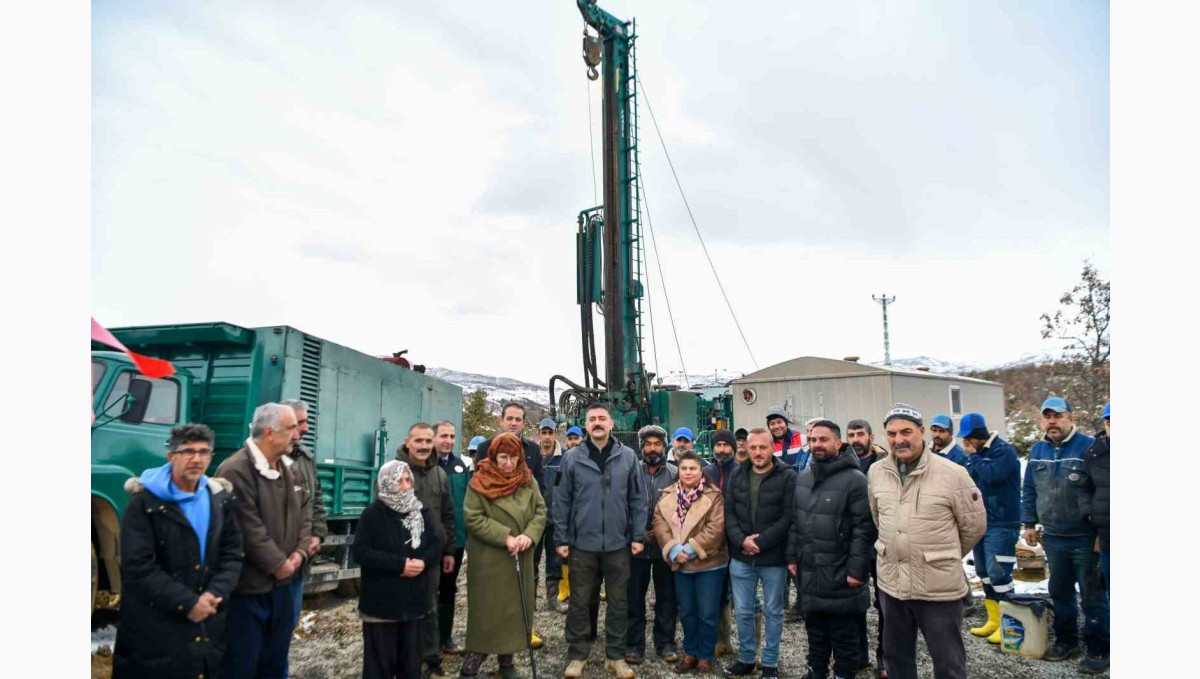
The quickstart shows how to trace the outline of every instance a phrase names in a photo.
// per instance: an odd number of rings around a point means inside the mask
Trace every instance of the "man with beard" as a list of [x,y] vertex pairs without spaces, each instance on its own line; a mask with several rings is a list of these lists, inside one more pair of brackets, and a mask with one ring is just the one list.
[[730,572],[738,635],[738,662],[725,670],[726,676],[744,676],[754,671],[758,635],[755,626],[755,614],[758,607],[758,588],[762,584],[765,627],[761,665],[762,678],[769,679],[778,677],[779,646],[783,628],[788,576],[786,564],[786,545],[791,522],[796,472],[773,453],[770,431],[756,427],[748,436],[749,461],[740,465],[731,478],[726,493],[726,532],[731,559]]
[[684,427],[680,427],[674,433],[672,438],[673,442],[672,448],[668,453],[666,457],[666,461],[673,466],[678,467],[678,454],[683,452],[692,450],[694,443],[694,437],[690,428]]
[[654,540],[651,524],[655,509],[662,492],[673,485],[678,477],[677,467],[665,463],[665,457],[667,432],[657,425],[647,425],[637,433],[642,454],[641,471],[645,488],[649,519],[647,525],[645,547],[641,553],[632,557],[628,589],[629,622],[626,661],[631,664],[640,664],[644,661],[646,634],[646,595],[652,580],[655,594],[653,635],[655,652],[666,662],[672,663],[678,660],[675,638],[677,612],[673,576],[669,564],[664,560],[661,548]]
[[[1078,486],[1084,472],[1086,453],[1096,441],[1077,430],[1070,405],[1061,397],[1050,397],[1042,405],[1042,427],[1045,435],[1030,451],[1025,472],[1021,501],[1025,540],[1031,546],[1043,542],[1050,572],[1049,589],[1054,609],[1053,622],[1055,641],[1043,658],[1050,662],[1062,661],[1079,655],[1078,606],[1076,596],[1077,584],[1081,592],[1084,617],[1084,640],[1088,656],[1080,663],[1081,670],[1106,664],[1109,653],[1109,610],[1105,588],[1093,575],[1098,568],[1098,556],[1095,552],[1096,529],[1080,514],[1078,503]],[[1043,529],[1040,539],[1036,526],[1040,523]]]
[[[507,432],[516,436],[522,443],[526,463],[544,499],[545,495],[542,454],[537,443],[523,437],[521,433],[525,425],[525,407],[515,402],[508,402],[502,405],[500,416],[498,417],[499,433]],[[489,448],[493,439],[490,438],[479,444],[476,454],[476,460],[482,460],[487,459]],[[531,629],[531,646],[535,649],[541,648],[544,644],[544,640]],[[549,518],[550,512],[548,507],[547,512]]]
[[[715,432],[712,439],[714,461],[703,468],[703,474],[724,494],[729,484],[729,480],[740,463],[734,459],[737,441],[726,428]],[[716,657],[734,653],[731,638],[730,581],[727,573],[721,597],[720,614],[718,629],[718,640],[715,653]],[[762,614],[760,610],[756,614],[756,626],[760,640],[759,649],[761,648],[761,632],[763,621]]]
[[850,446],[841,442],[841,429],[830,420],[820,420],[812,424],[808,440],[814,460],[798,477],[795,491],[793,520],[788,546],[789,571],[800,581],[809,649],[806,679],[827,679],[829,656],[834,656],[834,679],[851,679],[859,666],[858,622],[870,605],[870,593],[866,583],[874,553],[876,533],[867,496],[867,479],[860,470],[858,457]]
[[443,546],[442,569],[431,569],[421,577],[429,577],[428,594],[428,611],[422,641],[422,657],[427,666],[425,679],[448,679],[442,668],[439,639],[438,612],[438,591],[442,574],[454,572],[455,564],[455,521],[454,506],[447,474],[438,464],[433,453],[434,430],[432,426],[421,421],[411,426],[404,441],[397,451],[396,459],[408,464],[412,472],[416,498],[435,519],[435,527],[439,542]]
[[868,476],[868,495],[878,530],[877,553],[878,587],[887,624],[884,633],[885,662],[889,679],[917,679],[916,656],[917,633],[922,632],[931,657],[935,676],[941,679],[967,679],[967,660],[961,632],[962,600],[969,588],[963,577],[961,560],[983,536],[986,526],[986,512],[979,491],[964,468],[937,455],[926,454],[925,431],[921,414],[908,404],[896,403],[887,414],[883,425],[893,454],[871,466]]
[[569,661],[563,676],[567,679],[578,679],[582,675],[592,644],[588,637],[588,604],[603,579],[607,587],[605,670],[618,679],[633,679],[635,674],[625,661],[628,625],[628,585],[631,557],[642,552],[648,518],[643,477],[634,451],[610,436],[615,423],[607,406],[601,403],[592,403],[585,412],[588,441],[564,455],[554,496],[555,540],[560,557],[571,559],[572,576],[566,631]]
[[744,462],[748,457],[748,452],[746,449],[746,444],[748,435],[748,431],[744,428],[738,428],[735,432],[736,445],[735,458],[738,463]]
[[[887,457],[887,452],[874,442],[873,433],[870,423],[863,419],[853,419],[847,425],[846,434],[849,445],[858,460],[860,471],[865,475],[869,473],[870,466]],[[869,565],[869,575],[875,586],[875,595],[872,604],[876,611],[878,620],[876,647],[876,676],[880,679],[887,679],[883,650],[883,633],[885,622],[879,596],[876,561],[873,557]],[[865,669],[870,666],[870,654],[867,617],[865,612],[857,617],[859,657],[858,669]]]
[[457,582],[465,550],[467,532],[463,511],[466,492],[471,476],[471,469],[463,459],[454,453],[456,438],[456,426],[446,419],[434,425],[434,443],[438,466],[447,474],[455,522],[453,566],[448,572],[443,569],[438,585],[438,624],[441,653],[459,656],[464,650],[453,642],[452,636],[457,590]]
[[553,535],[554,518],[550,509],[553,505],[553,496],[562,457],[562,447],[556,437],[557,425],[553,419],[546,418],[538,423],[538,444],[543,463],[543,485],[547,510],[546,528],[535,550],[535,578],[544,551],[546,559],[546,601],[547,609],[562,614],[566,614],[567,606],[557,598],[562,576],[562,560],[555,550]]
[[999,604],[1013,589],[1011,572],[1016,563],[1015,546],[1019,536],[1020,516],[1020,465],[1015,449],[994,432],[990,432],[981,413],[968,413],[961,419],[959,436],[963,439],[967,458],[966,469],[982,494],[987,513],[987,525],[984,537],[974,548],[975,569],[983,584],[988,618],[984,625],[970,630],[973,635],[987,638],[988,643],[1000,644],[1001,640]]
[[795,467],[798,471],[803,469],[807,465],[809,453],[803,449],[805,445],[805,440],[801,433],[790,428],[791,421],[785,409],[781,407],[775,407],[768,410],[766,418],[767,426],[771,434],[774,454],[779,457],[785,465]]
[[950,417],[941,413],[930,420],[931,451],[959,465],[966,466],[967,456],[962,446],[954,442],[953,433],[953,425]]

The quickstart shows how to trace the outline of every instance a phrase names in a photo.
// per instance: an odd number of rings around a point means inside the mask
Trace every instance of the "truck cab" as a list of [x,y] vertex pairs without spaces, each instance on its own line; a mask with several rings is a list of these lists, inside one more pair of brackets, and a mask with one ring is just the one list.
[[131,360],[122,353],[110,351],[92,351],[93,421],[91,427],[91,485],[92,597],[94,610],[98,589],[120,592],[118,540],[120,525],[128,499],[123,487],[126,480],[148,468],[166,463],[166,446],[172,426],[188,421],[188,395],[190,377],[180,374],[160,379],[147,378],[139,373]]

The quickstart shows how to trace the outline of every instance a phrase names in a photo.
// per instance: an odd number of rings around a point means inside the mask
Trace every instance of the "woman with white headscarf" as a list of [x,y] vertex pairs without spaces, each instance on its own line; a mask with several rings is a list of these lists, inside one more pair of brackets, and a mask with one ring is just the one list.
[[402,677],[408,679],[419,679],[421,663],[421,632],[423,628],[430,580],[424,575],[440,563],[441,549],[430,512],[415,498],[411,468],[404,461],[393,460],[384,464],[379,471],[377,483],[377,499],[361,514],[351,551],[361,570],[361,590],[359,608],[363,623],[363,679]]

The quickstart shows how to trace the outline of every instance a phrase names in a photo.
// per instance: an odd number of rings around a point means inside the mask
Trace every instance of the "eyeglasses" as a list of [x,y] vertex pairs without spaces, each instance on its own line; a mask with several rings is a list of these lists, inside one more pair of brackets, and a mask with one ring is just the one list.
[[172,454],[188,458],[207,457],[211,456],[213,453],[212,449],[204,449],[184,448],[171,451]]

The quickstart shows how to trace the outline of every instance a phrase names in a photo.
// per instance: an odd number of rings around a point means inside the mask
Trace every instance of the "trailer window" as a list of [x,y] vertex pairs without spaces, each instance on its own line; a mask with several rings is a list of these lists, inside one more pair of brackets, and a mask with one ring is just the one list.
[[92,361],[92,391],[95,392],[99,384],[106,372],[106,365],[97,361]]
[[950,386],[949,388],[950,402],[952,417],[956,418],[960,418],[962,414],[962,406],[960,388],[957,386]]

